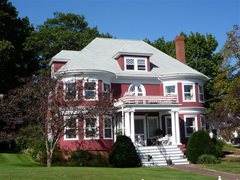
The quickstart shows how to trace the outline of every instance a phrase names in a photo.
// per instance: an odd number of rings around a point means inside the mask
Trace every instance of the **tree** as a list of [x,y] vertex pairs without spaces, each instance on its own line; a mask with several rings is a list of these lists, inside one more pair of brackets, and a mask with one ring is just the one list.
[[[84,100],[83,96],[79,92],[77,100],[72,100],[66,101],[63,97],[63,83],[60,79],[42,78],[37,78],[30,81],[21,87],[16,89],[12,91],[8,98],[4,99],[1,109],[9,113],[2,115],[6,117],[1,119],[10,119],[14,122],[17,122],[20,118],[22,121],[22,127],[27,127],[31,126],[30,130],[35,130],[32,132],[30,131],[31,135],[39,135],[38,139],[44,141],[46,150],[47,158],[47,166],[50,167],[52,162],[53,153],[61,137],[67,134],[71,135],[77,132],[78,128],[76,121],[76,119],[83,120],[86,116],[89,118],[94,117],[98,115],[112,115],[113,109],[114,111],[112,99],[105,98],[99,92],[99,100],[95,102],[89,106],[84,106]],[[9,107],[7,102],[11,102]],[[80,86],[77,90],[81,91]],[[71,91],[69,95],[70,97],[72,92]],[[68,127],[68,130],[65,128]]]
[[234,25],[233,30],[227,33],[228,38],[227,39],[221,52],[221,53],[224,58],[220,65],[221,66],[216,77],[213,85],[214,95],[218,97],[218,101],[214,105],[211,112],[208,115],[208,120],[212,123],[214,127],[221,130],[220,132],[223,137],[227,139],[231,138],[233,131],[240,131],[240,71],[240,25]]
[[60,51],[64,49],[65,50],[76,50],[80,51],[82,49],[96,37],[100,36],[101,37],[112,37],[108,34],[99,34],[97,27],[91,28],[89,27],[87,22],[84,16],[70,13],[65,14],[60,12],[54,12],[54,18],[50,18],[45,21],[43,25],[38,26],[37,30],[31,34],[31,35],[27,40],[25,47],[28,50],[33,50],[37,55],[37,57],[41,63],[42,69],[46,68],[49,62],[51,57],[52,57]]
[[21,78],[30,76],[34,73],[37,68],[37,63],[34,59],[34,55],[32,51],[25,50],[23,45],[26,39],[30,34],[33,30],[33,28],[29,23],[28,17],[22,18],[18,18],[18,13],[13,5],[7,0],[0,0],[0,65],[1,63],[0,72],[0,94],[6,94],[9,90],[14,88],[21,84]]

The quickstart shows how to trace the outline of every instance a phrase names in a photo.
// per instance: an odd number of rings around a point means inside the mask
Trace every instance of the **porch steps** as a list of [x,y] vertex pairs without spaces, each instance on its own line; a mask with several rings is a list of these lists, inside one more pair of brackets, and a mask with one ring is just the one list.
[[167,165],[167,161],[165,160],[169,159],[171,160],[173,165],[188,164],[189,164],[188,160],[184,157],[184,155],[177,145],[169,145],[165,146],[150,146],[140,147],[136,147],[138,153],[141,159],[143,166],[162,166]]

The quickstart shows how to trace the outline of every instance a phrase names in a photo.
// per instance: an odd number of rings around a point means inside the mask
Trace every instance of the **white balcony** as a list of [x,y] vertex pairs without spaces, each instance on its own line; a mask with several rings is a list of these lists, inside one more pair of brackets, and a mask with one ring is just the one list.
[[125,95],[121,98],[119,98],[117,102],[116,101],[115,106],[118,106],[122,104],[176,104],[178,103],[178,99],[177,96],[135,96],[131,94],[127,93],[125,93]]

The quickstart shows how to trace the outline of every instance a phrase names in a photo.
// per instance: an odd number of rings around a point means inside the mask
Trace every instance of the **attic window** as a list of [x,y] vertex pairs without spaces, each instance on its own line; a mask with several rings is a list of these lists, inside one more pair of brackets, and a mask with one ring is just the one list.
[[143,57],[126,57],[124,58],[125,62],[124,60],[125,64],[125,70],[136,71],[146,71],[146,69],[147,59]]
[[129,70],[134,70],[134,59],[126,59],[126,69]]

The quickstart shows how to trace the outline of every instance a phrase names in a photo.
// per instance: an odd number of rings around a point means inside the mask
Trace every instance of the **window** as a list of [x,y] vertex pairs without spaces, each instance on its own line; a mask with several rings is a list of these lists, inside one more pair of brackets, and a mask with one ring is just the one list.
[[137,66],[138,70],[146,70],[146,68],[145,59],[137,59],[137,64],[138,68]]
[[200,118],[200,122],[201,128],[202,130],[206,130],[206,123],[205,116],[201,115]]
[[174,85],[166,85],[165,88],[165,96],[169,96],[176,95],[177,94],[176,90],[176,86]]
[[125,70],[140,71],[146,71],[146,64],[147,60],[146,58],[130,57],[125,57]]
[[122,124],[123,126],[122,121],[122,117],[121,116],[117,116],[116,121],[116,135],[122,135]]
[[85,139],[94,139],[98,138],[98,118],[94,117],[87,117],[83,120],[85,120],[84,124],[85,130]]
[[109,117],[104,117],[104,138],[107,139],[112,139],[112,119]]
[[197,116],[185,116],[185,133],[186,137],[190,137],[192,133],[196,131],[197,130],[196,126],[197,128]]
[[129,70],[134,70],[134,59],[126,59],[126,69]]
[[68,81],[70,82],[65,82],[64,88],[65,100],[73,100],[77,99],[77,93],[76,82],[72,82]]
[[204,90],[202,85],[197,86],[199,87],[199,100],[200,102],[204,102]]
[[184,93],[184,101],[195,101],[195,95],[194,91],[195,93],[194,85],[192,84],[186,84],[188,85],[183,85]]
[[74,140],[78,139],[77,131],[78,123],[77,118],[75,117],[64,116],[64,121],[65,125],[64,130],[64,139],[67,140]]
[[85,81],[87,82],[84,82],[84,92],[83,90],[84,94],[83,95],[86,100],[96,100],[97,98],[97,82],[93,81],[88,81],[90,82]]
[[105,84],[104,82],[103,87],[103,97],[108,100],[110,99],[110,84]]
[[145,89],[143,85],[139,84],[132,84],[132,86],[131,84],[128,90],[128,92],[129,92],[134,95],[137,96],[145,96],[146,92],[145,94]]

